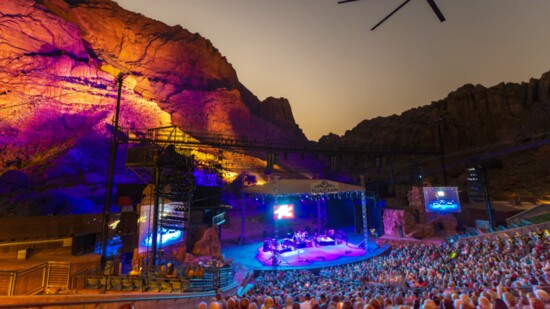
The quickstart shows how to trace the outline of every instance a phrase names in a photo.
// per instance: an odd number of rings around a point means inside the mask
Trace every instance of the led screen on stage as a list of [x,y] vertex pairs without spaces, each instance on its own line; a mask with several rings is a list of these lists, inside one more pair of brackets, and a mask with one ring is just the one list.
[[424,187],[423,189],[425,208],[427,212],[448,213],[456,213],[461,211],[458,191],[458,187]]
[[274,205],[273,208],[274,212],[273,214],[274,220],[290,219],[294,219],[295,218],[294,211],[294,205],[292,204],[282,204],[278,205]]
[[[139,220],[139,239],[138,252],[143,253],[149,251],[152,244],[152,233],[153,205],[141,205],[141,208]],[[179,243],[179,242],[183,241],[183,231],[178,229],[163,228],[159,223],[159,227],[157,237],[157,241],[158,247],[162,247]],[[176,205],[166,204],[163,207],[165,211],[158,216],[162,218],[164,214],[169,214],[175,212]]]

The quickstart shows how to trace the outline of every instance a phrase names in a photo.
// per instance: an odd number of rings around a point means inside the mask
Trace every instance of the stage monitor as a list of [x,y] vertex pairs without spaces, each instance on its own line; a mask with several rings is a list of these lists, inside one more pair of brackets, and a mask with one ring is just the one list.
[[461,211],[459,196],[457,187],[424,187],[423,190],[425,206],[426,212],[445,213],[457,213]]
[[281,204],[279,205],[274,205],[273,208],[273,214],[274,220],[293,219],[295,218],[294,205],[292,204]]

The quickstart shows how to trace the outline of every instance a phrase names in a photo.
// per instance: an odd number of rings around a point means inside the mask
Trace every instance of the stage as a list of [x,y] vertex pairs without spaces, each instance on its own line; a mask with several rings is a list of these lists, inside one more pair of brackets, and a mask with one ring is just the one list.
[[365,255],[365,251],[363,248],[359,248],[341,243],[342,244],[337,244],[321,246],[299,248],[292,250],[284,251],[280,253],[276,251],[264,251],[263,246],[259,248],[256,258],[263,266],[295,267],[302,267],[312,265],[316,262],[325,261],[331,262],[336,261],[342,257],[359,257]]
[[357,247],[361,240],[362,235],[356,235],[350,238],[348,243],[343,243],[332,245],[298,248],[291,251],[287,251],[279,253],[275,253],[277,262],[273,266],[273,257],[274,253],[271,251],[264,251],[264,242],[260,241],[244,245],[223,245],[223,253],[226,258],[233,259],[234,263],[238,263],[251,270],[274,270],[311,269],[334,266],[363,261],[375,256],[380,255],[389,250],[390,246],[386,245],[379,247],[373,241],[369,241],[369,247],[366,253],[363,248]]
[[[273,239],[268,239],[268,233],[264,233],[264,239],[260,249],[253,255],[262,267],[287,267],[291,268],[318,267],[324,267],[323,262],[334,264],[348,263],[367,258],[373,249],[370,245],[368,229],[367,206],[367,200],[372,198],[365,196],[365,187],[324,179],[280,179],[276,176],[273,182],[243,188],[243,202],[241,206],[241,237],[245,238],[246,203],[245,195],[252,196],[257,200],[261,197],[264,204],[266,199],[273,199],[268,202],[269,215],[273,214],[274,231],[271,235]],[[297,220],[295,205],[299,209],[305,200],[316,206],[317,228],[310,229],[308,224],[299,228],[294,228],[295,233],[289,231],[283,240],[280,236],[280,224],[291,222],[295,225]],[[353,208],[340,224],[330,224],[326,221],[324,228],[322,222],[327,219],[327,200],[346,199]],[[362,222],[362,240],[357,241],[355,247],[343,230],[336,230],[337,227],[352,228],[357,231],[361,230],[359,222],[355,220],[357,209],[355,201],[360,199],[361,204]],[[343,263],[343,258],[358,258]],[[358,248],[360,243],[365,243],[363,250]],[[312,213],[310,208],[309,218]],[[350,220],[353,216],[354,220]]]

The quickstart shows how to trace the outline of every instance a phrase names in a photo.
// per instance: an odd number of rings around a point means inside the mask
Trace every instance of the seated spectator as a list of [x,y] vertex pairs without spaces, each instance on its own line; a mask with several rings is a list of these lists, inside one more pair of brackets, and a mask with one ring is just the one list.
[[199,265],[197,265],[196,269],[194,274],[195,278],[204,278],[204,272],[202,268],[199,263]]
[[478,304],[477,308],[482,309],[491,309],[492,307],[492,305],[490,301],[487,297],[483,296],[481,296],[478,300]]
[[545,291],[541,289],[535,289],[534,292],[535,297],[539,300],[543,302],[545,304],[550,304],[550,298],[549,294]]
[[172,263],[168,263],[167,265],[166,276],[168,278],[173,278],[177,277],[177,273],[176,273],[174,265]]
[[192,266],[190,265],[188,265],[186,273],[186,276],[189,278],[195,278],[195,271],[194,271]]
[[200,309],[206,309],[208,308],[208,304],[207,306],[206,302],[201,302],[199,303],[197,308]]
[[[323,268],[316,274],[308,270],[270,271],[262,271],[255,279],[254,285],[245,293],[254,299],[257,304],[270,304],[268,297],[273,299],[275,307],[287,309],[307,303],[305,295],[309,294],[309,305],[337,309],[349,308],[396,309],[407,305],[415,308],[470,309],[477,307],[481,309],[490,308],[493,301],[495,308],[521,307],[533,305],[540,306],[541,302],[548,300],[548,294],[544,291],[534,287],[535,283],[548,282],[550,277],[543,269],[550,265],[550,239],[545,233],[535,232],[511,235],[493,235],[481,238],[456,240],[442,245],[404,244],[394,247],[388,255],[374,257],[362,262],[331,267]],[[527,288],[533,288],[533,294],[526,294],[522,291]]]

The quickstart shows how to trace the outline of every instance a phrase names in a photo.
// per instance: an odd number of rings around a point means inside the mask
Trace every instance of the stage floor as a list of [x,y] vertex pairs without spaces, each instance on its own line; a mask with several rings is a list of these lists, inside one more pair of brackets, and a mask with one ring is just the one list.
[[347,244],[302,248],[279,254],[278,265],[272,265],[273,252],[263,252],[263,241],[240,245],[233,245],[225,244],[221,247],[225,258],[231,258],[235,262],[250,270],[301,269],[311,269],[334,266],[362,261],[381,254],[390,249],[388,245],[379,247],[372,241],[369,242],[369,247],[367,251],[362,248],[356,248],[362,239],[360,234],[350,238],[350,242]]
[[[265,234],[274,235],[274,226],[261,220],[262,213],[258,211],[248,210],[245,220],[245,238],[241,241],[242,226],[241,222],[241,209],[237,207],[229,210],[229,221],[222,225],[221,237],[222,253],[226,259],[232,259],[234,263],[240,265],[247,270],[302,269],[315,269],[357,262],[362,261],[381,254],[390,249],[388,245],[378,247],[374,240],[369,241],[369,247],[366,253],[362,248],[359,253],[356,248],[364,239],[364,235],[353,231],[354,227],[340,228],[346,232],[348,243],[348,247],[344,244],[340,248],[333,246],[315,247],[320,250],[306,251],[310,248],[299,249],[304,251],[296,252],[289,257],[283,256],[287,263],[281,259],[281,263],[275,267],[265,260],[270,257],[263,256],[261,262],[258,255],[263,247]],[[279,230],[285,230],[291,228],[295,231],[302,230],[307,226],[317,226],[317,218],[298,218],[288,222]],[[325,256],[324,260],[319,257]]]

